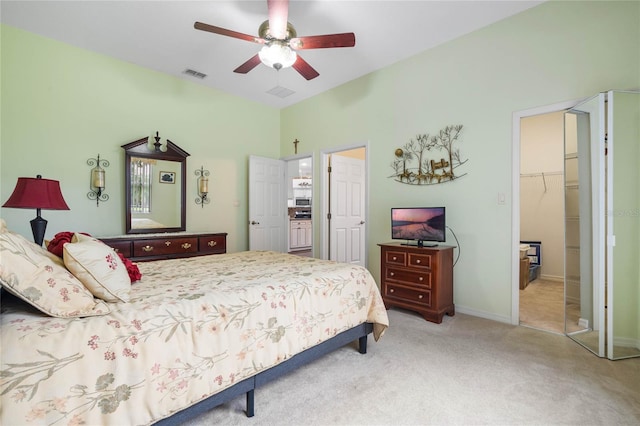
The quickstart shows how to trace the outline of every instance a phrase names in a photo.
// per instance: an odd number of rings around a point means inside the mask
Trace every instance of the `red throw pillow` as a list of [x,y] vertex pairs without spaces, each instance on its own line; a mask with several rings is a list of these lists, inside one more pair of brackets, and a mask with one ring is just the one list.
[[[61,258],[63,257],[63,247],[65,243],[71,242],[74,232],[67,231],[65,232],[60,232],[55,235],[53,239],[49,242],[47,246],[47,250]],[[82,234],[89,236],[89,234],[83,233]]]
[[129,275],[130,279],[132,283],[141,279],[142,276],[137,265],[122,255],[122,253],[118,252],[118,254],[120,258],[123,262]]

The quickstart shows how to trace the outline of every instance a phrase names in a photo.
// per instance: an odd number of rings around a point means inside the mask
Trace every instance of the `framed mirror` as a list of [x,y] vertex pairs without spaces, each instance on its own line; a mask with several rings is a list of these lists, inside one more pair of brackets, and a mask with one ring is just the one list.
[[125,152],[125,189],[126,197],[125,210],[126,226],[125,233],[130,234],[138,234],[186,231],[186,158],[190,155],[168,139],[166,145],[160,144],[160,138],[156,132],[156,142],[150,145],[148,136],[122,146]]

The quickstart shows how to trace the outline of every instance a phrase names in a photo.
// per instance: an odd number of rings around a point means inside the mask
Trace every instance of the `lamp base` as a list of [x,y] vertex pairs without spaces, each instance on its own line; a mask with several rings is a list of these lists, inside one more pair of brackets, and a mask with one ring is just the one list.
[[32,230],[34,241],[38,245],[42,246],[47,225],[48,221],[44,219],[38,213],[38,216],[32,220],[30,222]]

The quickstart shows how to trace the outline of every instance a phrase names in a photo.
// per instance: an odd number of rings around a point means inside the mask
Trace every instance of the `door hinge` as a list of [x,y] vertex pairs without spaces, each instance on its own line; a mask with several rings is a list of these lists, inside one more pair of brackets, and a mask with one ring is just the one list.
[[327,169],[328,173],[331,173],[332,171],[332,167],[330,166],[329,165]]
[[327,215],[327,219],[330,220],[331,220],[331,213],[328,213]]

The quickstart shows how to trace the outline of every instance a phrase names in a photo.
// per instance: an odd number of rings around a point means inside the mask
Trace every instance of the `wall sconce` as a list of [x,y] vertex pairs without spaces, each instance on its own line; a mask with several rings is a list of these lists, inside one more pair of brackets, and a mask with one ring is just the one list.
[[202,209],[204,206],[204,204],[209,204],[210,200],[208,197],[209,190],[208,187],[208,177],[211,173],[207,170],[205,170],[201,165],[201,169],[195,170],[195,175],[198,176],[197,181],[198,195],[200,196],[195,199],[195,203],[201,205]]
[[37,217],[30,221],[33,235],[35,243],[41,246],[43,242],[47,224],[47,220],[41,217],[41,209],[54,210],[70,210],[62,195],[58,181],[47,179],[43,179],[40,174],[35,178],[20,177],[12,194],[2,207],[15,208],[35,208],[37,211]]
[[100,201],[107,201],[110,197],[103,192],[105,188],[105,171],[103,167],[108,167],[110,163],[107,160],[101,159],[98,153],[97,159],[91,158],[86,161],[89,166],[96,166],[91,169],[90,187],[91,191],[86,195],[91,200],[95,199],[98,207]]

